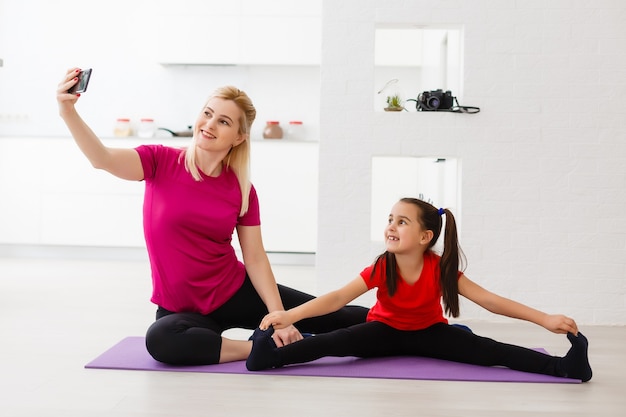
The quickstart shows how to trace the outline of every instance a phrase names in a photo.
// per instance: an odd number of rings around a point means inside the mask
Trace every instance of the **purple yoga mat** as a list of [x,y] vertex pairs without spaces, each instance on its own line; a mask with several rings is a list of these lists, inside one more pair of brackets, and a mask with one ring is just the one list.
[[[580,383],[580,380],[528,373],[500,367],[487,367],[421,357],[392,357],[363,359],[351,357],[327,357],[305,364],[288,366],[281,368],[257,372],[247,371],[244,361],[202,366],[171,366],[156,361],[146,352],[144,337],[127,337],[86,365],[84,368],[157,371],[198,372],[210,373],[283,375],[298,376],[372,378],[430,380],[513,382],[553,383]],[[545,353],[544,349],[536,349]]]

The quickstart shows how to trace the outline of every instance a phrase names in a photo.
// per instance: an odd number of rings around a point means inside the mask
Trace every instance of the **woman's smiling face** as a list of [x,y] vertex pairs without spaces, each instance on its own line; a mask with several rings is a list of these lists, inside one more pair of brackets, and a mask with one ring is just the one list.
[[196,120],[194,131],[197,146],[202,149],[216,151],[229,149],[239,144],[243,141],[244,135],[240,133],[240,120],[242,113],[235,101],[214,97],[208,100],[206,106]]

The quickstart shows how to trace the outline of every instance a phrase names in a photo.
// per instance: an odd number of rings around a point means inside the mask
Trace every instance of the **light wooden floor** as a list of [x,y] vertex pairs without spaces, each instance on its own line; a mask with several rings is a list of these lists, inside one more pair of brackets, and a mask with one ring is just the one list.
[[[88,417],[285,416],[462,416],[467,417],[568,416],[626,416],[626,327],[583,326],[582,330],[590,340],[590,358],[594,373],[592,381],[585,384],[527,384],[267,376],[261,375],[231,375],[101,370],[86,370],[82,366],[124,337],[143,334],[153,317],[154,307],[148,302],[150,287],[148,268],[144,261],[104,261],[0,258],[0,417],[38,416]],[[508,342],[531,347],[544,347],[551,353],[561,355],[569,348],[566,338],[525,323],[507,322],[468,322],[475,332]],[[313,266],[277,266],[275,270],[278,281],[311,292],[315,291]],[[231,335],[245,337],[250,333],[239,331]]]

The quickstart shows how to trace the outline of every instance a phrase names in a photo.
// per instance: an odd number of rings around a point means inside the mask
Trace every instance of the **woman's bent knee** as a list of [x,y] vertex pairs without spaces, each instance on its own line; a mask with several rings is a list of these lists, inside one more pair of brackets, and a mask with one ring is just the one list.
[[171,347],[172,334],[165,329],[161,324],[160,319],[153,323],[147,330],[145,340],[146,348],[149,354],[157,361],[170,364],[177,364],[181,359],[176,357],[176,350]]
[[221,345],[221,336],[213,330],[195,326],[189,323],[182,317],[170,315],[161,318],[152,324],[147,331],[145,339],[147,352],[155,359],[160,362],[175,365],[202,365],[215,364],[219,362]]

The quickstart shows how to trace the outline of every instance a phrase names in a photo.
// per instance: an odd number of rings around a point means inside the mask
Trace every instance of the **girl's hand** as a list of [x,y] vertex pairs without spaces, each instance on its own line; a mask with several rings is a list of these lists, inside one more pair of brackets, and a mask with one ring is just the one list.
[[547,329],[555,333],[562,334],[571,333],[575,335],[579,334],[576,322],[572,319],[566,316],[558,314],[559,315],[547,315],[542,325]]
[[274,311],[267,314],[262,320],[259,326],[261,330],[267,330],[271,326],[276,330],[285,328],[293,324],[293,320],[290,320],[290,316],[289,312],[285,311]]
[[289,317],[291,315],[286,311],[275,311],[266,315],[262,320],[259,326],[261,330],[267,330],[271,325],[275,330],[272,338],[278,347],[281,347],[299,340],[303,339],[303,337],[297,329],[292,324],[292,322]]
[[275,330],[272,338],[277,346],[277,347],[281,347],[302,339],[304,338],[299,331],[292,325],[287,326],[287,327]]

